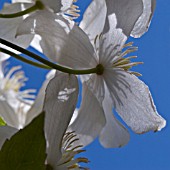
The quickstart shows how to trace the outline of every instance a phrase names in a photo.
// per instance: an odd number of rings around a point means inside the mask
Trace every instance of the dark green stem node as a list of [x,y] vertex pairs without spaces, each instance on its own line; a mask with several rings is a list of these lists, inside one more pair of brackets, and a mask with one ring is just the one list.
[[104,68],[102,64],[98,64],[96,67],[97,71],[96,72],[97,75],[102,75],[104,72]]
[[44,4],[39,0],[37,0],[35,4],[35,6],[38,8],[36,9],[43,10],[45,8]]

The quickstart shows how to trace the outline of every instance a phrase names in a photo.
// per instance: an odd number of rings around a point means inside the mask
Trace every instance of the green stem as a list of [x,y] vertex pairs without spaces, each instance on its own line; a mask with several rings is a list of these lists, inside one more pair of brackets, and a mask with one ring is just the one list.
[[6,49],[2,48],[0,48],[0,52],[7,54],[14,57],[15,58],[26,63],[40,68],[47,69],[51,69],[51,68],[43,64],[40,64],[36,62],[34,62],[25,58],[21,57],[21,56],[14,53]]
[[42,63],[50,67],[51,68],[55,69],[62,72],[72,74],[80,75],[87,74],[98,73],[98,67],[92,68],[93,69],[81,70],[76,70],[66,67],[63,66],[58,64],[55,64],[35,54],[16,45],[12,43],[10,43],[10,42],[0,38],[0,43],[5,45],[22,53]]
[[0,18],[13,18],[20,17],[35,11],[37,10],[41,10],[44,9],[44,6],[41,1],[37,1],[34,3],[36,4],[31,7],[27,9],[16,13],[10,14],[0,14]]

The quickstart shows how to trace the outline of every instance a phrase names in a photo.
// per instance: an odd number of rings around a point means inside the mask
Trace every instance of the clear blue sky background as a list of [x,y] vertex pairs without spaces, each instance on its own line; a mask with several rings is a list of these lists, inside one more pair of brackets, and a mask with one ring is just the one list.
[[[138,46],[139,48],[138,52],[135,53],[138,55],[138,61],[143,61],[144,65],[139,66],[135,68],[135,69],[144,75],[141,78],[145,83],[149,85],[151,91],[156,105],[159,112],[167,121],[167,125],[161,132],[153,133],[151,132],[146,134],[140,135],[135,134],[129,129],[131,137],[130,142],[125,146],[121,148],[115,149],[105,149],[99,144],[98,140],[86,147],[87,151],[84,155],[91,161],[89,165],[90,169],[95,170],[170,170],[170,128],[169,124],[170,120],[170,73],[169,68],[170,70],[170,0],[157,0],[157,4],[155,12],[149,31],[142,38],[138,39],[130,39],[130,41],[134,41],[134,45]],[[30,79],[27,83],[27,87],[35,88],[39,88],[43,79],[45,76],[45,71],[35,68],[29,66],[23,65],[23,69],[25,70],[26,74]],[[83,11],[85,7],[90,0],[82,1],[84,0],[79,0],[80,7]],[[21,64],[23,63],[13,60],[12,65]],[[1,7],[4,1],[5,0],[0,0]],[[40,81],[36,81],[38,76]]]

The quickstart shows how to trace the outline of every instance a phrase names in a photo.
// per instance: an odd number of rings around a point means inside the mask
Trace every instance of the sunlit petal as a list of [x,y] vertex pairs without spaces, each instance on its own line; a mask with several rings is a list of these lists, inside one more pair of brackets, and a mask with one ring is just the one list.
[[132,29],[131,36],[132,36],[137,38],[141,36],[147,31],[151,21],[154,10],[156,4],[156,0],[143,0],[143,12],[142,14],[137,21],[135,25],[133,31]]
[[63,74],[59,74],[52,79],[49,83],[47,87],[46,92],[44,104],[44,111],[46,112],[45,121],[45,132],[47,140],[47,162],[55,169],[57,165],[57,161],[61,158],[61,144],[63,137],[71,119],[73,113],[76,106],[77,99],[78,95],[78,82],[76,77],[77,76],[64,74],[62,73]]
[[[134,27],[135,24],[138,19],[141,15],[143,11],[143,4],[142,0],[125,0],[121,1],[119,0],[106,0],[107,8],[108,11],[107,15],[115,14],[117,19],[117,28],[121,28],[122,29],[124,34],[128,36],[129,36]],[[108,25],[108,31],[109,29],[109,23]]]
[[102,33],[105,22],[106,16],[106,5],[105,0],[93,0],[86,10],[83,16],[83,20],[81,21],[80,26],[85,32],[88,36],[89,36],[90,40],[94,40],[96,37],[96,36],[101,34]]
[[105,114],[106,120],[106,124],[104,128],[102,130],[99,137],[100,142],[104,147],[109,148],[114,148],[123,146],[129,142],[130,136],[128,132],[124,126],[116,119],[112,112],[112,108],[113,106],[112,101],[107,90],[107,93],[103,102],[103,107]]
[[[33,38],[33,35],[23,35],[19,37],[16,37],[16,33],[17,29],[20,24],[25,19],[22,17],[19,17],[10,19],[0,18],[0,37],[16,44],[24,48],[28,47]],[[30,6],[30,4],[24,4],[17,3],[8,5],[4,6],[4,7],[0,12],[1,13],[6,14],[13,13],[21,11],[21,9],[26,8]]]
[[139,133],[144,133],[148,131],[155,131],[160,130],[164,127],[166,123],[164,119],[158,114],[151,95],[149,91],[148,86],[146,85],[140,80],[137,77],[126,72],[121,70],[110,70],[105,76],[106,83],[109,89],[114,106],[116,110],[124,121],[128,124],[127,125],[131,127],[134,132]]
[[76,145],[81,145],[85,146],[92,142],[99,134],[106,122],[105,123],[105,118],[103,110],[100,104],[96,98],[88,87],[84,82],[83,85],[83,96],[82,103],[77,116],[74,122],[70,125],[68,130],[71,131],[75,131],[79,140],[77,143],[75,142]]

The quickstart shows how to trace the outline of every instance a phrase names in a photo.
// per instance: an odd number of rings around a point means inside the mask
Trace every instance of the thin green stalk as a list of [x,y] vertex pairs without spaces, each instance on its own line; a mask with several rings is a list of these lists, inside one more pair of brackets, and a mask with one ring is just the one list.
[[16,45],[12,43],[10,43],[10,42],[0,38],[0,43],[5,45],[22,53],[42,63],[50,67],[51,68],[55,69],[62,72],[72,74],[80,75],[87,74],[98,73],[99,68],[98,67],[98,66],[94,68],[90,69],[82,70],[76,70],[66,67],[63,66],[58,64],[55,64],[35,54]]
[[6,49],[2,48],[0,48],[0,52],[7,54],[14,57],[15,58],[21,61],[34,66],[45,69],[53,69],[49,67],[43,64],[42,64],[32,61],[20,56],[20,55],[14,53]]
[[44,9],[44,6],[41,1],[37,1],[34,3],[36,4],[31,7],[27,9],[16,13],[8,14],[0,14],[0,18],[13,18],[20,17],[35,11],[37,10],[41,10]]

